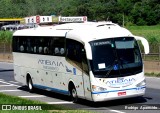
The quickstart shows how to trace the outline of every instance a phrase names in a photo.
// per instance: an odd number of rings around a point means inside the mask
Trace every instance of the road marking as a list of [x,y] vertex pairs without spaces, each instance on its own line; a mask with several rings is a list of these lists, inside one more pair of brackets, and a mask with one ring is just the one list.
[[0,83],[4,83],[5,84],[17,86],[18,87],[22,87],[19,85],[17,85],[9,83],[8,82],[0,81]]
[[0,87],[11,86],[15,86],[13,85],[0,85]]
[[0,79],[0,81],[4,81],[4,79]]
[[73,104],[73,102],[70,102],[65,101],[61,102],[47,102],[47,104]]
[[43,95],[33,95],[31,96],[19,96],[17,97],[28,98],[34,98],[37,97],[35,98],[43,97],[47,97]]
[[13,81],[9,81],[9,82],[13,83],[17,83],[16,84],[20,82]]
[[13,92],[20,91],[22,90],[0,90],[0,92]]
[[125,112],[124,112],[116,110],[110,110],[111,112],[122,113],[127,113]]

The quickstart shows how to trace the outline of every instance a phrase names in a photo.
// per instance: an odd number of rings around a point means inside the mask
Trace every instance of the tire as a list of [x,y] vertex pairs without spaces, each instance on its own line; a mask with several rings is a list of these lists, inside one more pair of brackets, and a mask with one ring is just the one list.
[[78,101],[77,91],[76,91],[75,87],[72,87],[70,91],[72,101],[75,103]]
[[28,88],[30,93],[31,93],[35,90],[34,89],[33,83],[31,78],[29,76],[27,83]]

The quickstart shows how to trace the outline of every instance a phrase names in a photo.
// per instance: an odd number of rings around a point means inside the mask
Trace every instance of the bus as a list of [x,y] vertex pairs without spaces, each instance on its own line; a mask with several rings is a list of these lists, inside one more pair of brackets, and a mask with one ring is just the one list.
[[38,25],[34,24],[16,24],[10,25],[12,24],[8,25],[5,25],[1,27],[1,30],[6,31],[6,30],[10,31],[14,31],[24,29],[34,28],[34,27]]
[[14,71],[14,76],[15,80],[24,84],[27,85],[30,92],[34,91],[35,88],[43,89],[45,90],[63,94],[68,95],[72,98],[73,102],[75,102],[80,98],[92,101],[94,102],[103,101],[141,96],[145,95],[146,83],[144,73],[144,67],[140,50],[138,45],[137,40],[141,41],[144,47],[145,54],[149,54],[149,45],[147,40],[143,37],[135,36],[128,30],[118,25],[111,22],[88,22],[84,23],[71,23],[53,26],[45,27],[40,27],[29,29],[20,30],[16,31],[13,35],[13,49]]

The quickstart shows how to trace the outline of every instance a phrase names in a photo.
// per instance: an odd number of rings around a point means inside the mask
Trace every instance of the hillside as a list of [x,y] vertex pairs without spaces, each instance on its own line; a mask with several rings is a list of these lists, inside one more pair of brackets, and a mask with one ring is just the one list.
[[34,15],[55,15],[60,16],[58,15],[67,16],[88,16],[88,19],[92,21],[94,20],[98,21],[105,20],[110,20],[121,25],[122,25],[123,20],[123,18],[126,25],[135,25],[133,24],[140,25],[155,25],[160,23],[160,0],[0,0],[0,8],[1,6],[0,13],[0,18],[26,17]]

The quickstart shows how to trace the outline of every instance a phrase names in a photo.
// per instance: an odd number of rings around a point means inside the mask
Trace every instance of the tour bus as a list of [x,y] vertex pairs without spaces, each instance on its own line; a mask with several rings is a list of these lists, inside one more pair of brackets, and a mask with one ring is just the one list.
[[76,102],[78,98],[86,99],[94,102],[112,100],[117,99],[134,97],[141,96],[145,95],[146,83],[144,73],[144,68],[143,64],[140,50],[138,45],[137,40],[141,41],[144,47],[145,54],[149,54],[149,46],[147,41],[144,37],[135,36],[128,30],[118,25],[111,22],[88,22],[84,23],[73,23],[47,27],[40,27],[29,29],[20,30],[16,31],[13,35],[13,49],[14,71],[14,76],[15,80],[24,84],[28,86],[30,93],[36,88],[47,90],[71,96],[73,101]]

